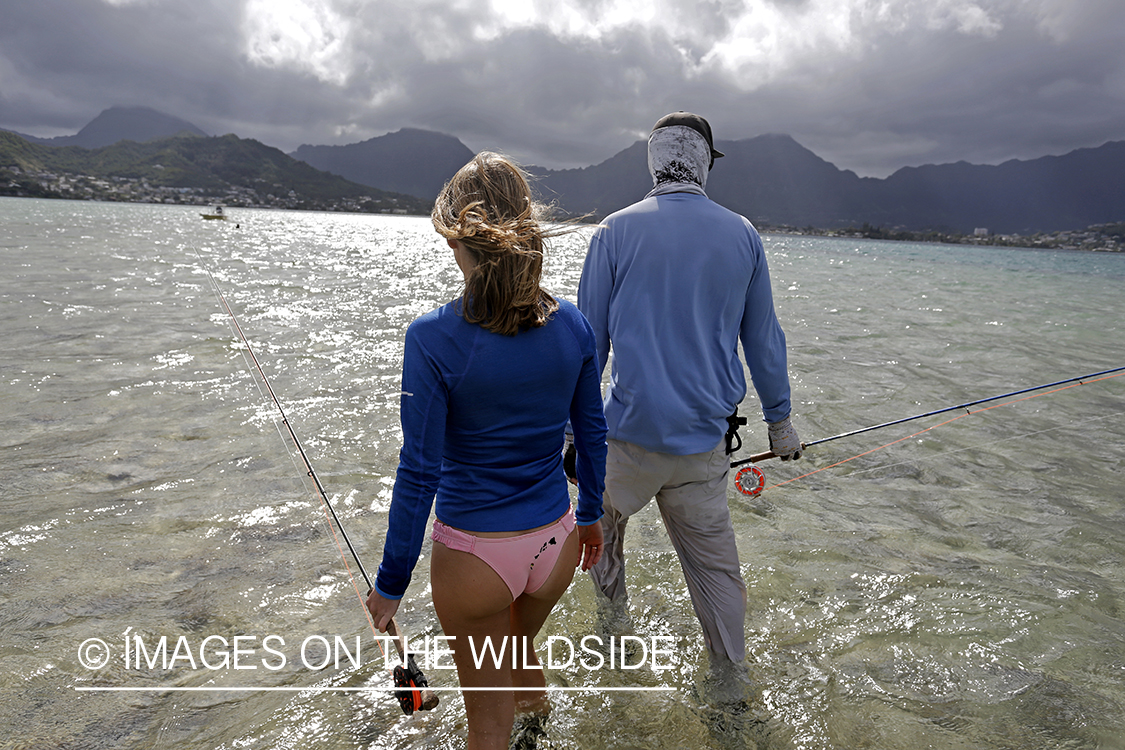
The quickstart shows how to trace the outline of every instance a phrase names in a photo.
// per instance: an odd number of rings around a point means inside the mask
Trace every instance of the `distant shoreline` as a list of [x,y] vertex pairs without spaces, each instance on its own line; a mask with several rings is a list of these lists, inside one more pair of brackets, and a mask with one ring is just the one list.
[[1125,251],[1125,222],[1121,223],[1092,225],[1083,230],[1069,230],[1037,233],[1033,235],[1001,234],[966,235],[952,232],[889,230],[865,224],[860,228],[833,229],[758,226],[759,231],[764,234],[829,237],[920,243],[993,247],[1004,247],[1016,249],[1058,250],[1119,253]]
[[[1125,221],[1120,223],[1091,225],[1084,230],[1069,230],[1037,233],[1033,235],[1002,234],[970,235],[952,232],[892,230],[867,225],[837,229],[824,229],[813,227],[772,226],[764,223],[754,223],[762,234],[860,239],[931,244],[965,245],[1027,249],[1125,253]],[[217,203],[233,209],[262,210],[286,210],[375,215],[429,216],[429,212],[416,214],[408,211],[360,210],[344,205],[305,207],[278,205],[241,205],[217,199],[208,200],[201,196],[192,196],[190,200],[115,200],[104,197],[83,197],[44,190],[39,194],[14,194],[0,189],[0,197],[134,204],[139,205],[176,205],[203,208]]]
[[366,207],[353,201],[327,202],[322,204],[306,205],[292,204],[279,201],[274,203],[247,203],[225,197],[189,195],[185,197],[178,195],[154,195],[150,200],[132,200],[103,195],[86,197],[78,194],[64,194],[54,190],[42,189],[37,191],[24,188],[6,188],[0,183],[0,198],[14,198],[119,204],[184,206],[202,209],[220,205],[226,209],[245,210],[285,210],[332,213],[349,213],[362,215],[399,216],[429,216],[429,212],[412,213],[407,209],[372,206]]

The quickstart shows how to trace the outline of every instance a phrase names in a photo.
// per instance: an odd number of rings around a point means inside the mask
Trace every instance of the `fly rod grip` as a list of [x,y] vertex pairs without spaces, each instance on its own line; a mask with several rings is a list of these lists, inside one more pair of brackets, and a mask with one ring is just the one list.
[[747,464],[760,462],[769,459],[778,457],[777,455],[771,451],[768,451],[752,455],[744,459],[731,462],[730,466],[733,468]]
[[[748,460],[751,463],[755,463],[766,460],[780,457],[771,450],[750,456]],[[803,441],[800,445],[803,452],[807,447],[807,446]]]
[[[778,457],[778,455],[772,451],[767,451],[752,455],[747,458],[730,463],[731,468],[733,468],[747,464],[759,462]],[[801,445],[803,451],[807,447],[803,442]]]
[[393,642],[396,650],[401,660],[406,661],[406,647],[405,638],[397,626],[396,620],[392,617],[387,626],[386,631],[394,640]]
[[[398,627],[393,616],[387,625],[387,633],[392,637],[397,652],[400,658],[405,664],[407,660],[406,643],[404,636]],[[422,710],[431,710],[437,707],[439,700],[438,696],[433,691],[424,688],[420,690],[421,706]]]

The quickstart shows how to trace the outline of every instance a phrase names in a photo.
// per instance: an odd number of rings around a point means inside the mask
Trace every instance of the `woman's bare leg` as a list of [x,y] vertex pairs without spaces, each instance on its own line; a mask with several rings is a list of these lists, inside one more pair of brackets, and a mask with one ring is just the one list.
[[[511,670],[511,684],[516,687],[527,688],[542,688],[537,691],[522,691],[514,693],[515,707],[518,711],[545,714],[549,711],[544,674],[534,648],[534,639],[556,604],[571,583],[579,556],[578,532],[574,529],[564,542],[554,568],[543,585],[533,593],[523,593],[510,605],[510,632],[520,649],[517,653],[517,668]],[[524,664],[535,665],[540,668],[524,669]],[[522,652],[525,643],[527,647],[527,653]]]
[[[479,558],[469,553],[452,550],[435,541],[431,566],[431,580],[434,605],[445,634],[453,638],[454,659],[462,687],[508,687],[512,685],[510,623],[512,598],[510,590],[497,573]],[[469,727],[468,750],[506,750],[514,722],[514,703],[512,691],[465,691],[464,698]],[[497,666],[485,644],[485,638],[490,638],[495,652],[505,647],[504,657]],[[477,654],[486,653],[478,668],[473,656],[474,647]]]

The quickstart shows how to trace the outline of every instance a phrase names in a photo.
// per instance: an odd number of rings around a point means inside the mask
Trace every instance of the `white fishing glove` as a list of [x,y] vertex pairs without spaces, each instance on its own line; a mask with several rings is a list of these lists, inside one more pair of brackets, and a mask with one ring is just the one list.
[[770,450],[784,461],[791,459],[795,460],[800,458],[803,448],[797,432],[791,423],[790,418],[786,418],[778,422],[768,424],[768,433]]

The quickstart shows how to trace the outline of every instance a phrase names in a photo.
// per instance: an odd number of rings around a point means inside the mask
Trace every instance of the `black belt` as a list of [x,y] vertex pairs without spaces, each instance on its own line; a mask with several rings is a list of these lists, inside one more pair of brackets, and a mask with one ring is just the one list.
[[747,424],[747,418],[738,416],[737,407],[733,414],[727,417],[728,429],[725,435],[726,449],[726,454],[730,455],[742,448],[742,441],[737,428]]

